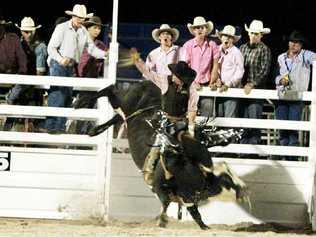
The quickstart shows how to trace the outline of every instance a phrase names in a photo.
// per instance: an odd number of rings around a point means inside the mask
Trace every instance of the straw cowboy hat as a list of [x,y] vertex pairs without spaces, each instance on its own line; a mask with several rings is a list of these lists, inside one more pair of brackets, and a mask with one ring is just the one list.
[[269,34],[271,30],[269,29],[271,28],[264,28],[263,26],[263,22],[259,20],[253,20],[250,25],[249,27],[249,29],[245,23],[245,29],[246,31],[256,33]]
[[193,28],[199,26],[206,26],[208,30],[207,33],[208,34],[210,34],[212,31],[214,27],[213,23],[210,21],[208,21],[206,22],[205,18],[201,16],[199,16],[194,18],[193,24],[188,23],[187,26],[190,32],[190,33],[194,35]]
[[34,31],[39,28],[41,28],[41,25],[35,26],[35,24],[32,18],[30,17],[24,17],[21,21],[21,26],[17,26],[19,25],[17,24],[14,25],[22,31]]
[[101,18],[97,16],[93,16],[83,23],[86,28],[87,26],[87,28],[94,25],[100,26],[104,26],[104,24],[102,24]]
[[216,34],[220,39],[222,35],[225,35],[230,36],[234,38],[234,42],[236,42],[240,40],[241,36],[234,35],[236,34],[236,30],[234,26],[228,25],[226,25],[223,29],[222,31],[217,31],[216,29]]
[[152,31],[152,36],[155,41],[159,43],[160,43],[159,35],[163,32],[169,32],[172,36],[172,42],[176,42],[179,37],[179,32],[176,28],[172,28],[167,24],[162,24],[159,29],[157,28]]
[[91,18],[93,15],[93,13],[91,13],[87,14],[87,11],[85,5],[81,5],[78,4],[74,5],[74,6],[72,11],[69,10],[65,11],[66,14],[71,16],[75,16],[81,18]]

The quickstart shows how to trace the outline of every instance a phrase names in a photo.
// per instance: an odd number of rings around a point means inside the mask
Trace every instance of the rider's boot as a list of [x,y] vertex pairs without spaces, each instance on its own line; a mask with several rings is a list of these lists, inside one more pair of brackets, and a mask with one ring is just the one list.
[[154,165],[156,161],[159,157],[159,148],[155,147],[153,147],[147,157],[144,164],[143,169],[143,173],[145,182],[150,186],[153,186],[154,180]]

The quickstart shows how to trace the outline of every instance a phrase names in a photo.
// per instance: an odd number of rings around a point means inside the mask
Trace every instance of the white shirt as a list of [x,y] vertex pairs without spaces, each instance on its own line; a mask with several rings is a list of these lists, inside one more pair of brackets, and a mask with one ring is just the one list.
[[181,51],[179,46],[174,45],[170,47],[170,48],[167,52],[165,51],[160,47],[159,47],[155,49],[150,52],[146,59],[146,65],[150,71],[153,71],[159,74],[164,75],[170,75],[172,74],[168,67],[168,64],[177,63],[180,59],[180,55]]
[[51,58],[59,62],[61,61],[63,57],[67,57],[74,60],[78,63],[84,48],[86,48],[90,54],[96,58],[103,58],[105,55],[105,51],[101,50],[97,48],[90,36],[88,32],[84,26],[82,26],[76,30],[73,28],[71,20],[70,20],[56,26],[48,45],[47,51],[49,56],[47,61],[49,66]]

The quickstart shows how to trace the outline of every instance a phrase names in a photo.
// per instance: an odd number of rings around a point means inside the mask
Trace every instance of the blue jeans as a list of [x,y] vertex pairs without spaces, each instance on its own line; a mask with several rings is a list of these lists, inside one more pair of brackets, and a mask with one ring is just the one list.
[[236,99],[218,98],[217,99],[217,117],[229,117],[234,118],[238,117],[238,100]]
[[215,117],[214,109],[214,98],[210,97],[200,97],[199,103],[199,107],[200,115],[206,117]]
[[[263,105],[263,101],[261,100],[250,99],[246,99],[241,101],[241,114],[243,118],[260,119],[262,118]],[[245,131],[241,140],[240,139],[240,143],[245,144],[260,144],[261,142],[261,133],[260,129],[245,129]]]
[[[72,99],[72,88],[70,87],[54,87],[54,86],[50,88],[48,98],[48,107],[71,107]],[[64,66],[60,65],[57,61],[53,60],[51,60],[50,67],[50,75],[53,76],[61,76],[70,77],[74,76],[74,70],[73,66]],[[45,128],[49,131],[65,131],[65,127],[66,119],[65,117],[48,117],[45,122]]]
[[[302,113],[304,105],[305,104],[301,101],[279,101],[276,108],[276,119],[281,120],[289,120],[300,121],[302,117]],[[288,130],[280,130],[279,133],[280,138],[279,143],[280,145],[287,146],[297,146],[299,145],[298,136],[298,131]]]

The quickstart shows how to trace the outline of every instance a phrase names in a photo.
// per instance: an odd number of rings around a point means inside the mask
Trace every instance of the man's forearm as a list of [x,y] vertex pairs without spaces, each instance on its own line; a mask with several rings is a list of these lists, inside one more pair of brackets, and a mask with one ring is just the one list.
[[189,125],[192,124],[192,126],[195,122],[196,115],[196,111],[191,111],[189,112],[188,113],[188,117]]

